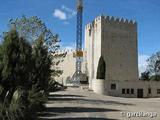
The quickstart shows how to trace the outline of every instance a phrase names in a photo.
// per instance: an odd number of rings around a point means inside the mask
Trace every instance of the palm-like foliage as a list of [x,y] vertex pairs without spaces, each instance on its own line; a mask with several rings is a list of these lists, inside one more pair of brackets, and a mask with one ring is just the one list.
[[[6,100],[5,102],[6,99],[4,101],[3,103],[0,103],[0,119],[3,120],[18,120],[22,119],[20,120],[25,120],[26,116],[25,117],[25,112],[24,112],[26,107],[23,103],[23,94],[22,96],[23,92],[20,90],[16,90],[13,95],[11,100],[10,104],[6,104]],[[6,93],[6,97],[5,98],[7,98],[7,96],[10,94]]]
[[34,111],[39,110],[44,107],[43,106],[43,105],[47,99],[47,96],[45,95],[43,90],[39,91],[39,89],[35,86],[34,85],[30,91],[29,89],[28,99],[29,103],[29,107],[30,111],[34,112]]

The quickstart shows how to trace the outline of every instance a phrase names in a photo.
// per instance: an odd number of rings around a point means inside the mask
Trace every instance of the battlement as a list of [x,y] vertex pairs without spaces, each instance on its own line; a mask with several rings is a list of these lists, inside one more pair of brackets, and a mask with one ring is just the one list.
[[136,27],[137,26],[137,22],[134,20],[133,20],[122,18],[110,16],[105,16],[101,15],[101,16],[96,17],[93,22],[90,23],[86,25],[86,29],[91,29],[89,28],[94,27],[95,24],[99,22],[103,22],[103,24],[106,23],[113,25],[121,25],[126,27],[127,26],[134,27],[132,26]]
[[107,22],[113,23],[122,24],[135,25],[137,24],[136,21],[123,18],[121,18],[110,16],[101,16],[101,18],[105,20]]
[[94,26],[94,22],[90,23],[88,23],[85,27],[85,29],[89,29],[93,27]]

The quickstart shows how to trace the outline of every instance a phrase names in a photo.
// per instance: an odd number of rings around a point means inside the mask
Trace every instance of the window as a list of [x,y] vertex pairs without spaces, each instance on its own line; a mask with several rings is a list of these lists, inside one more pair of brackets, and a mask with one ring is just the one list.
[[157,94],[160,94],[160,89],[157,89]]
[[151,94],[151,88],[148,88],[148,94]]
[[115,90],[116,88],[116,84],[111,84],[111,90]]
[[131,93],[130,92],[130,89],[127,89],[127,94]]
[[122,94],[125,94],[125,89],[122,89]]
[[134,94],[134,89],[131,89],[131,94]]

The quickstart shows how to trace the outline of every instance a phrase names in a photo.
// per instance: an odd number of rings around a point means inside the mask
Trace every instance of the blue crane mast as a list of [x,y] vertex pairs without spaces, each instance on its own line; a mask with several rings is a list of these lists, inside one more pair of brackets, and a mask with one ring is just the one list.
[[76,69],[74,75],[72,76],[72,80],[71,80],[74,84],[75,86],[79,86],[80,82],[83,78],[82,79],[83,75],[81,70],[82,66],[83,55],[82,46],[82,20],[83,6],[83,2],[82,0],[78,0],[77,3],[77,19],[76,34],[76,50],[73,54],[73,55],[76,59],[76,67],[75,65]]
[[78,0],[77,3],[77,25],[76,40],[76,70],[77,74],[81,74],[81,63],[82,65],[81,60],[83,56],[82,45],[82,19],[83,15],[82,17],[83,9],[83,4],[82,0]]

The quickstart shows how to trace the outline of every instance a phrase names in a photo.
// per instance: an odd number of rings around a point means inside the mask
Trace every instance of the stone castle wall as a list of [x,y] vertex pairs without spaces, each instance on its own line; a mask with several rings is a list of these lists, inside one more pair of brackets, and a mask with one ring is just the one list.
[[[101,17],[102,25],[103,23],[102,28],[103,32],[102,33],[102,55],[103,55],[106,62],[107,70],[110,70],[106,73],[107,75],[105,76],[109,77],[106,79],[113,80],[130,80],[135,81],[133,80],[138,80],[138,61],[137,42],[137,23],[132,21],[120,19],[111,17]],[[107,48],[106,46],[107,44]]]
[[92,85],[92,79],[96,78],[97,68],[99,58],[101,55],[101,30],[102,32],[101,25],[101,21],[96,20],[91,23],[87,25],[86,24],[85,31],[85,49],[87,56],[86,54],[87,60],[86,58],[87,66],[88,73],[89,79],[89,86],[91,89]]
[[73,59],[73,51],[75,50],[60,50],[62,51],[58,51],[58,53],[63,53],[67,52],[67,53],[64,59],[63,58],[63,62],[59,62],[61,63],[59,64],[57,69],[62,70],[63,70],[63,74],[59,77],[56,78],[57,81],[64,84],[65,86],[66,84],[66,79],[67,79],[71,78],[75,71],[75,67],[76,61],[74,57]]
[[[76,70],[76,58],[73,57],[73,52],[76,50],[66,50],[68,49],[64,50],[58,51],[58,53],[67,53],[64,59],[63,58],[63,62],[59,62],[61,63],[59,64],[57,69],[62,70],[63,70],[63,73],[60,77],[56,78],[57,81],[64,84],[64,85],[68,84],[66,82],[66,80],[70,80],[75,72]],[[82,72],[85,73],[85,62],[82,62]]]
[[137,23],[133,21],[116,18],[107,16],[98,16],[93,22],[86,25],[85,30],[85,49],[87,53],[87,65],[89,76],[90,82],[92,85],[92,79],[96,78],[97,69],[99,58],[102,54],[104,58],[106,63],[106,79],[109,80],[122,80],[120,81],[127,80],[138,80],[138,70],[137,39]]

